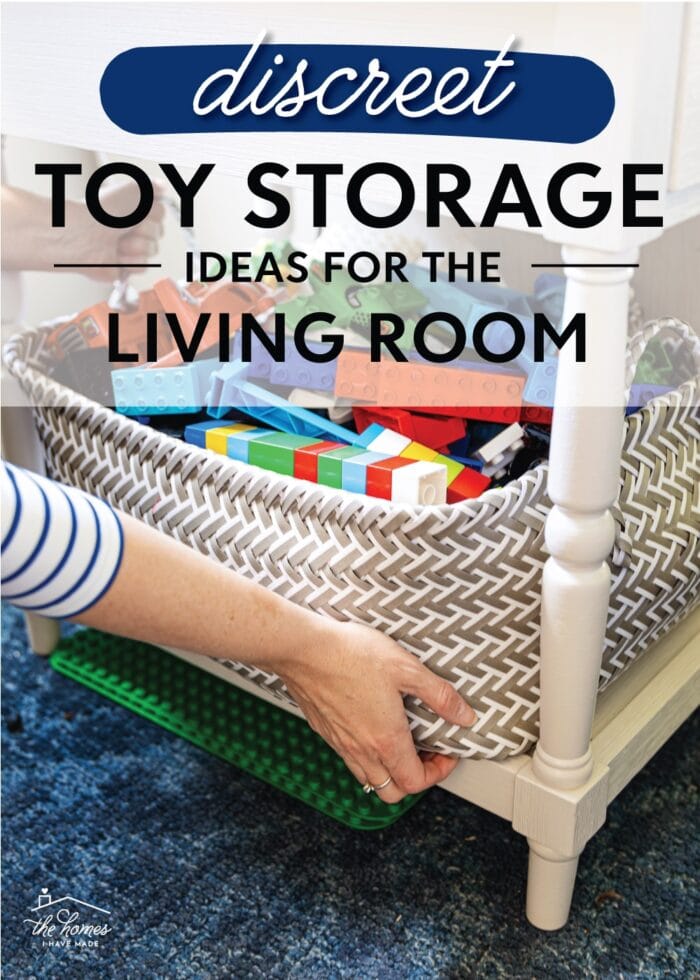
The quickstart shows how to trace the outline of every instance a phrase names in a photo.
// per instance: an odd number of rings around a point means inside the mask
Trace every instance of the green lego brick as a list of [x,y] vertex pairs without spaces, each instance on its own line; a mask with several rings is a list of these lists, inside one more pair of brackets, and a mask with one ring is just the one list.
[[349,446],[322,454],[318,459],[318,470],[317,483],[336,488],[342,488],[342,461],[347,458],[366,453],[366,448],[358,448]]
[[54,669],[303,802],[355,830],[372,830],[387,827],[416,803],[422,794],[407,797],[397,804],[387,805],[374,794],[366,795],[342,761],[305,721],[156,647],[84,628],[63,639],[49,660]]
[[271,471],[290,476],[294,475],[294,450],[300,448],[317,443],[319,439],[295,434],[272,432],[250,443],[249,450],[248,462]]

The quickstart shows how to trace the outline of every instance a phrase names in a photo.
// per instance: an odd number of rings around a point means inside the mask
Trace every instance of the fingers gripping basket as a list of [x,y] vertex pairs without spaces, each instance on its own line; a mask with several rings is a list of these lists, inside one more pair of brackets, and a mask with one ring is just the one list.
[[[414,737],[420,746],[462,756],[499,758],[524,752],[537,740],[539,615],[545,520],[551,505],[546,494],[547,466],[542,465],[500,489],[489,490],[478,499],[451,506],[410,507],[319,487],[208,453],[129,420],[60,386],[42,373],[44,334],[41,329],[16,337],[5,350],[5,362],[37,405],[36,420],[50,475],[108,499],[115,506],[289,598],[333,618],[358,620],[383,630],[460,690],[479,711],[480,721],[469,731],[446,725],[417,700],[406,700]],[[616,520],[619,531],[611,559],[613,579],[600,683],[607,684],[690,609],[699,595],[697,490],[699,475],[698,377],[627,419]],[[660,329],[672,329],[684,335],[700,365],[699,340],[678,320],[663,320],[650,325],[630,343],[633,356]],[[229,666],[283,699],[287,692],[277,676],[231,661]]]

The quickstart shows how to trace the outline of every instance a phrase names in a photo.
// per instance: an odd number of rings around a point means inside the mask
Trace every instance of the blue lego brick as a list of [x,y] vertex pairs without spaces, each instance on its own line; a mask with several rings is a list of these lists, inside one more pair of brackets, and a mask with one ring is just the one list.
[[206,421],[186,426],[184,433],[184,440],[188,443],[202,448],[206,448],[206,433],[209,429],[221,427],[222,423],[219,421]]
[[292,405],[279,396],[247,381],[240,381],[236,379],[230,390],[229,404],[250,417],[267,424],[272,428],[294,434],[313,436],[322,439],[329,439],[347,444],[354,442],[356,437],[355,433],[320,416],[306,409]]
[[237,383],[247,377],[248,366],[238,359],[226,364],[221,364],[211,375],[205,402],[208,414],[213,418],[222,419],[228,412],[233,403],[232,399],[235,395]]
[[379,423],[372,423],[362,433],[356,434],[352,434],[352,440],[353,445],[360,447],[368,448],[373,441],[385,431],[385,427]]
[[227,437],[227,457],[244,462],[249,462],[250,450],[250,443],[254,441],[270,435],[270,430],[263,428],[255,428],[247,431],[237,432],[232,434]]
[[123,414],[133,416],[145,416],[192,413],[200,411],[205,405],[209,379],[219,362],[213,358],[167,368],[151,368],[137,367],[113,370],[111,374],[116,410]]
[[[251,359],[247,366],[247,379],[255,381],[268,381],[273,384],[329,391],[334,390],[336,367],[336,361],[319,364],[310,361],[299,353],[291,337],[285,338],[284,361],[276,362],[271,355],[254,336],[251,341]],[[240,360],[242,353],[242,343],[241,334],[237,333],[235,338],[233,348],[233,358]],[[327,345],[317,342],[307,342],[308,349],[317,354],[326,353]]]
[[648,402],[655,398],[665,394],[673,390],[673,386],[646,384],[633,384],[630,389],[626,414],[634,412],[645,406]]
[[534,405],[550,407],[554,405],[554,399],[558,359],[552,356],[546,356],[542,362],[535,363],[527,357],[525,351],[514,361],[526,375],[526,380],[523,392],[523,401]]
[[342,460],[342,488],[346,490],[361,493],[366,493],[367,475],[367,467],[371,464],[390,458],[384,454],[372,452],[368,452],[353,456]]

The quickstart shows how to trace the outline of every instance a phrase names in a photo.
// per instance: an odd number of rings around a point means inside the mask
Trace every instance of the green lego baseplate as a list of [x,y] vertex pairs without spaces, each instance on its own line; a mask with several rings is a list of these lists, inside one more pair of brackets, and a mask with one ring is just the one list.
[[373,793],[367,796],[337,754],[301,719],[157,647],[88,629],[81,629],[62,640],[50,659],[52,668],[305,803],[324,814],[356,830],[376,830],[389,826],[419,800],[423,793],[408,797],[396,804],[386,804]]

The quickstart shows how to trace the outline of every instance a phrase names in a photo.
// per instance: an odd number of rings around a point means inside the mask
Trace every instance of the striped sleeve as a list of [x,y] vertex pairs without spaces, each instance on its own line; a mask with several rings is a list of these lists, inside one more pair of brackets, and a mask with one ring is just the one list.
[[26,610],[57,618],[75,617],[98,601],[110,587],[121,563],[123,547],[123,530],[117,515],[107,503],[74,488],[60,485],[50,480],[0,461],[2,598]]

